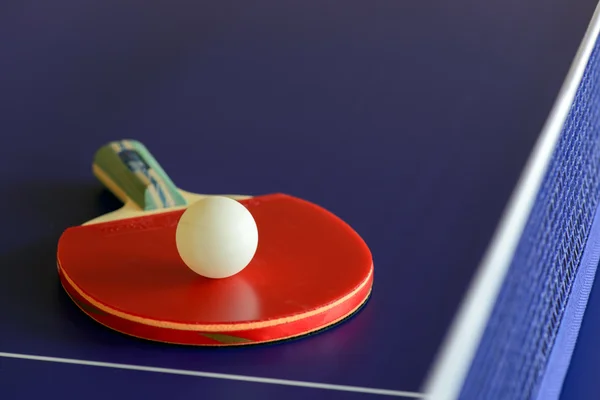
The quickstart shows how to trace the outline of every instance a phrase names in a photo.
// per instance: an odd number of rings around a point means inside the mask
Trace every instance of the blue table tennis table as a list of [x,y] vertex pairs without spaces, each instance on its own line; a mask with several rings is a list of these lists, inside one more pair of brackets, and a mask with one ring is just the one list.
[[[0,6],[0,113],[3,232],[0,244],[0,399],[77,399],[381,399],[387,398],[478,399],[597,399],[598,382],[593,373],[600,364],[600,352],[594,340],[600,330],[600,289],[593,286],[600,253],[600,43],[596,0],[413,0],[255,0],[145,2],[137,1],[57,0],[53,2],[5,1]],[[154,343],[121,335],[95,323],[77,309],[60,286],[56,269],[56,245],[62,230],[119,207],[118,201],[102,190],[90,171],[94,151],[109,141],[126,138],[142,140],[181,188],[193,192],[255,194],[284,192],[318,203],[347,221],[370,245],[375,261],[374,291],[367,305],[350,320],[323,333],[283,343],[243,348],[192,348]]]

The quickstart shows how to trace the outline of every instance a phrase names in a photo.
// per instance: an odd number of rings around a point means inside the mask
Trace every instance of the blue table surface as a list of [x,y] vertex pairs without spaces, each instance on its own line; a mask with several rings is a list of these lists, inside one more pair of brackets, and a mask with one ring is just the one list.
[[[0,107],[2,206],[6,230],[0,245],[0,352],[60,357],[418,392],[559,90],[594,10],[595,0],[489,0],[419,0],[401,2],[394,0],[289,0],[168,2],[55,0],[2,2],[0,11]],[[282,191],[321,204],[349,222],[372,248],[376,269],[374,293],[366,308],[348,322],[320,335],[287,343],[243,349],[193,349],[143,342],[98,326],[77,310],[60,288],[55,269],[56,244],[61,231],[119,206],[92,177],[90,165],[94,151],[107,141],[131,137],[145,143],[180,187],[194,192],[256,194]],[[0,358],[0,391],[28,396],[62,392],[66,386],[99,399],[111,392],[161,398],[168,392],[179,398],[202,394],[214,399],[243,394],[248,398],[322,398],[364,398],[364,395],[212,379]]]
[[596,273],[594,285],[589,298],[585,316],[581,328],[569,369],[564,382],[561,398],[565,400],[597,400],[600,396],[600,386],[598,380],[598,368],[600,365],[600,350],[598,346],[598,339],[600,336],[600,274]]

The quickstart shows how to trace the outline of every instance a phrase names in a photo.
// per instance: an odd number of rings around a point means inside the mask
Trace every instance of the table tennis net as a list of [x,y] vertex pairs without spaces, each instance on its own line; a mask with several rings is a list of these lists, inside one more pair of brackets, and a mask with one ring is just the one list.
[[[550,356],[566,310],[576,276],[583,269],[582,258],[589,240],[600,197],[600,49],[597,43],[590,58],[566,121],[555,148],[547,171],[496,303],[460,395],[460,399],[537,399],[544,373],[548,373]],[[578,330],[579,326],[567,327]]]

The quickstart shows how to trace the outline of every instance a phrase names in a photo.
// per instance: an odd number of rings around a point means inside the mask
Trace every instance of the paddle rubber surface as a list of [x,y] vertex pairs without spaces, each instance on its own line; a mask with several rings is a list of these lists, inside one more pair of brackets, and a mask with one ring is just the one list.
[[214,280],[195,274],[181,260],[176,249],[175,230],[183,209],[150,215],[70,228],[65,231],[58,245],[58,268],[62,284],[71,297],[86,314],[112,329],[134,336],[164,342],[197,345],[235,345],[268,342],[303,335],[332,325],[356,311],[369,297],[373,279],[373,265],[370,251],[359,235],[337,216],[309,202],[281,194],[272,194],[239,201],[253,214],[259,233],[258,249],[251,263],[240,273],[230,278]]

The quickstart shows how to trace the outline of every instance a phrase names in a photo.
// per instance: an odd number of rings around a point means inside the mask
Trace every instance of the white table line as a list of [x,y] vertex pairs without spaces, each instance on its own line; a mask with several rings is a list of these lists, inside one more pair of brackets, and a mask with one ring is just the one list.
[[410,398],[423,398],[424,394],[415,392],[393,390],[330,384],[281,379],[248,376],[187,370],[153,367],[148,366],[114,363],[44,356],[33,355],[14,353],[0,352],[0,357],[18,359],[41,361],[99,367],[161,373],[230,380],[271,384],[311,388],[340,391]]

